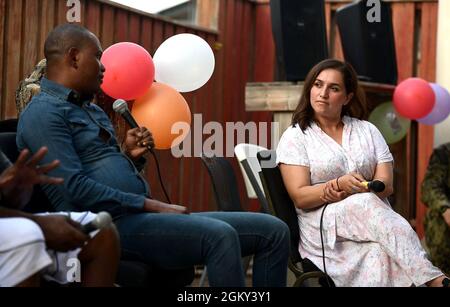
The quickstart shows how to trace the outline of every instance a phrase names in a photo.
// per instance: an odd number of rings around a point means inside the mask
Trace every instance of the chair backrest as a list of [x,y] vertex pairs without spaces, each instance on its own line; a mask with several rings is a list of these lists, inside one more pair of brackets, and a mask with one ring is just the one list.
[[261,168],[256,156],[258,152],[268,149],[266,148],[252,144],[241,143],[243,144],[237,144],[234,150],[236,156],[238,160],[247,190],[247,194],[249,198],[258,198],[262,211],[267,213],[269,212],[269,208],[260,177]]
[[[266,195],[270,206],[275,215],[282,220],[289,226],[291,242],[290,265],[294,266],[293,270],[297,277],[296,285],[302,285],[305,280],[309,278],[313,278],[317,277],[319,285],[326,287],[334,287],[334,283],[332,279],[321,271],[312,261],[307,258],[302,258],[298,250],[298,245],[300,241],[300,237],[297,213],[294,205],[285,187],[280,170],[276,162],[276,151],[272,150],[261,151],[256,155],[261,166],[261,178]],[[300,273],[297,266],[300,262],[302,268]]]
[[207,169],[210,176],[217,205],[219,211],[243,211],[240,201],[237,183],[231,163],[226,158],[213,156],[206,154],[202,154],[202,160]]
[[294,263],[302,260],[298,250],[298,246],[300,238],[297,214],[295,210],[295,207],[284,185],[279,167],[270,161],[275,161],[276,153],[274,150],[268,150],[266,151],[260,151],[257,155],[258,160],[263,167],[261,167],[261,178],[269,204],[275,215],[286,223],[290,229],[291,247],[291,257]]
[[19,154],[16,143],[16,133],[14,132],[0,132],[0,149],[6,156],[11,162],[13,162],[17,159]]
[[8,132],[17,132],[17,128],[18,120],[17,118],[11,118],[13,119],[1,120],[0,123],[0,131],[1,133]]

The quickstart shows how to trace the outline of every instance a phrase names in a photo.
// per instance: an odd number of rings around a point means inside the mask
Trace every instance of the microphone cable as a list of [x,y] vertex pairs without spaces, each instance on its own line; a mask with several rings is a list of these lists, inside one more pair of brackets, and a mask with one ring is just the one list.
[[[113,109],[116,113],[120,114],[125,121],[132,129],[134,128],[138,128],[139,126],[129,111],[128,106],[126,101],[122,99],[117,99],[113,104]],[[168,194],[163,182],[161,174],[159,162],[156,155],[151,147],[147,146],[147,148],[151,153],[154,159],[157,169],[157,170],[159,181],[165,196],[168,203],[171,204],[171,202]]]
[[326,270],[325,257],[325,252],[323,236],[323,219],[325,210],[329,204],[327,203],[326,203],[322,211],[320,221],[320,236],[321,240],[322,254],[323,266],[324,272],[326,276],[325,277],[327,283],[330,288],[331,288],[331,286],[328,275]]
[[156,155],[153,150],[154,149],[149,148],[149,150],[153,157],[156,165],[159,181],[162,188],[164,194],[168,203],[168,204],[172,204],[162,179],[159,162]]

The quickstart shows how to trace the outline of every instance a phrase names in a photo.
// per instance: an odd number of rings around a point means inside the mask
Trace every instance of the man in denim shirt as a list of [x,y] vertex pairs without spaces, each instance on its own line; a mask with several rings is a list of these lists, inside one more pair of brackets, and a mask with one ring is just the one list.
[[102,49],[96,36],[84,28],[68,24],[56,28],[49,35],[45,44],[45,54],[47,61],[47,72],[41,83],[41,93],[35,97],[23,112],[19,121],[17,143],[20,148],[29,148],[33,153],[44,144],[50,149],[43,163],[57,159],[61,161],[61,167],[52,171],[49,175],[65,178],[64,184],[60,186],[43,186],[45,191],[56,210],[97,211],[106,210],[113,215],[121,237],[121,244],[124,251],[142,261],[168,269],[177,269],[199,264],[207,264],[210,286],[245,286],[245,278],[240,257],[255,254],[254,263],[253,286],[285,286],[289,248],[289,230],[283,222],[270,215],[244,212],[208,212],[189,214],[185,207],[161,202],[150,198],[149,190],[146,182],[139,174],[132,162],[140,159],[146,151],[147,145],[152,145],[152,136],[144,127],[128,131],[125,142],[128,146],[125,154],[120,152],[112,125],[106,114],[97,106],[90,103],[93,95],[99,91],[105,69],[101,63]]

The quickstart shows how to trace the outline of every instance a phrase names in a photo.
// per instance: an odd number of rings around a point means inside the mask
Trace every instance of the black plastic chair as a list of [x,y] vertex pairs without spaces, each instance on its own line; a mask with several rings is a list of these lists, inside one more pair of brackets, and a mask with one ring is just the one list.
[[287,224],[290,230],[290,236],[291,240],[290,249],[289,269],[295,274],[296,280],[293,286],[298,287],[308,285],[307,281],[311,279],[316,279],[320,285],[326,287],[330,286],[334,287],[334,283],[329,276],[327,282],[327,275],[323,272],[307,258],[302,258],[298,250],[298,246],[300,239],[299,227],[295,207],[284,185],[280,170],[275,162],[276,152],[272,150],[258,152],[257,156],[261,166],[261,178],[267,199],[273,213]]
[[244,211],[241,205],[237,183],[231,163],[225,158],[202,154],[202,160],[208,171],[212,182],[214,194],[217,205],[219,211]]
[[[239,193],[237,182],[232,165],[228,160],[222,157],[217,157],[210,154],[203,154],[201,158],[206,167],[212,182],[215,199],[219,211],[244,211],[240,202]],[[247,271],[251,260],[251,256],[243,257],[243,267],[245,272]],[[206,269],[201,276],[200,286],[202,286],[206,275]]]
[[[123,287],[154,287],[152,286],[181,287],[186,286],[191,284],[195,277],[195,267],[176,270],[166,270],[134,260],[122,257],[119,265],[116,283]],[[30,213],[49,212],[54,211],[48,199],[39,186],[35,186],[30,202],[23,210]],[[16,132],[0,132],[0,149],[11,161],[15,161],[19,154],[16,144]],[[5,126],[0,123],[0,129]]]

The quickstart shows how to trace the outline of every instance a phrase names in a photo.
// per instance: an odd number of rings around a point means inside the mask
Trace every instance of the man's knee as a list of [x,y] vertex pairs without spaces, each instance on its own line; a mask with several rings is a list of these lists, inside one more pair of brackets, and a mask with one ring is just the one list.
[[119,236],[116,228],[114,224],[112,224],[109,226],[101,229],[89,242],[82,250],[79,256],[80,260],[85,260],[90,259],[106,254],[110,257],[120,257],[120,245]]
[[273,227],[274,231],[281,241],[286,242],[284,243],[289,244],[290,240],[290,231],[288,226],[285,222],[278,218],[274,217]]
[[98,234],[93,238],[97,240],[99,245],[105,246],[106,245],[118,250],[120,250],[120,241],[119,237],[118,232],[114,224],[112,224],[109,226],[101,229]]
[[267,220],[266,222],[268,227],[270,227],[274,231],[280,234],[285,236],[289,236],[289,228],[287,224],[279,218],[268,214],[260,214]]
[[267,237],[271,237],[277,240],[289,242],[290,232],[289,228],[286,223],[277,217],[269,214],[257,213],[252,213],[252,224],[255,228],[256,231],[260,233],[260,235]]
[[207,241],[211,241],[215,243],[219,244],[222,246],[226,246],[230,247],[239,244],[239,236],[237,231],[232,226],[227,223],[220,221],[216,221],[210,225],[209,230],[205,233],[207,237]]

